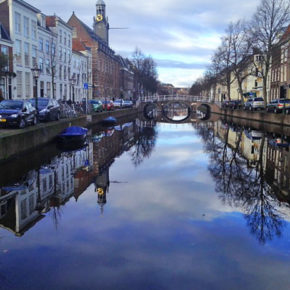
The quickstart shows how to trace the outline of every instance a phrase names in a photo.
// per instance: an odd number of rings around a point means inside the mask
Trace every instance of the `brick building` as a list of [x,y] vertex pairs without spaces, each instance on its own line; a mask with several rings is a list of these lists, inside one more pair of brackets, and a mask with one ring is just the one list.
[[82,42],[91,49],[92,55],[92,68],[93,90],[93,98],[102,98],[107,97],[111,98],[120,96],[120,63],[115,53],[109,46],[109,28],[108,19],[106,16],[105,3],[101,0],[99,0],[96,5],[96,16],[94,19],[94,29],[92,29],[84,23],[73,13],[68,22],[69,26],[73,27],[73,38]]
[[278,43],[273,50],[272,56],[271,79],[270,78],[271,88],[271,93],[270,95],[271,99],[282,98],[290,98],[290,24]]

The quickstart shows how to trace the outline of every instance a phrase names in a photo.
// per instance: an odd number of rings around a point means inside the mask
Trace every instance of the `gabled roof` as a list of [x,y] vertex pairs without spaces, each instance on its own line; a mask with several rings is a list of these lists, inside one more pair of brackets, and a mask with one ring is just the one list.
[[99,47],[99,48],[102,52],[111,56],[115,54],[115,52],[105,43],[103,39],[98,36],[93,30],[76,16],[74,12],[73,11],[73,15],[70,17],[75,17],[83,27],[91,38],[92,39],[100,44]]
[[59,22],[68,28],[72,30],[72,27],[70,26],[64,21],[59,17],[55,15],[53,16],[46,16],[46,25],[49,27],[56,27],[57,22]]
[[83,42],[78,39],[73,38],[72,43],[72,49],[75,51],[80,51],[78,52],[82,51],[89,50],[91,49],[87,47],[84,42]]
[[41,11],[33,6],[22,0],[15,0],[15,2],[16,2],[31,10],[36,13],[40,13]]

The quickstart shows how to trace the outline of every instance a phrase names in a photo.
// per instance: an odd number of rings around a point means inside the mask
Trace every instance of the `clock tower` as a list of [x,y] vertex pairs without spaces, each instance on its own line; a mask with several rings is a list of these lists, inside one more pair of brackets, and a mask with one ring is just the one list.
[[96,4],[96,17],[94,17],[94,23],[93,28],[94,26],[94,31],[108,46],[109,44],[109,26],[108,19],[106,16],[106,5],[104,1],[102,0],[98,0]]

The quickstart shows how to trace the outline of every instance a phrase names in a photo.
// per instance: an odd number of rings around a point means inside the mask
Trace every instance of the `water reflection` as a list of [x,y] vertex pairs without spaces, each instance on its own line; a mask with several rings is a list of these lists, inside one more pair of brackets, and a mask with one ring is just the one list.
[[285,208],[289,208],[289,195],[290,191],[289,182],[290,173],[288,168],[290,153],[286,137],[281,138],[286,141],[276,143],[276,139],[262,132],[249,128],[245,129],[234,124],[230,124],[222,122],[210,123],[195,125],[198,132],[204,142],[206,150],[210,157],[209,170],[216,183],[216,190],[220,195],[220,199],[225,203],[237,208],[241,208],[244,213],[245,218],[252,234],[263,244],[277,236],[281,236],[285,223],[283,220],[287,217],[285,213]]
[[163,115],[171,121],[178,122],[184,121],[185,120],[190,117],[191,113],[191,111],[187,104],[180,102],[169,102],[169,103],[163,106]]
[[156,137],[154,126],[146,127],[147,123],[141,122],[140,120],[126,123],[110,128],[93,132],[91,140],[88,145],[77,150],[66,152],[62,152],[38,168],[31,170],[26,173],[19,179],[13,182],[9,179],[1,181],[5,184],[0,188],[0,226],[12,232],[17,236],[21,236],[43,218],[50,212],[55,226],[57,229],[61,215],[61,207],[67,203],[73,196],[76,202],[90,184],[94,184],[98,198],[97,202],[100,208],[102,214],[106,203],[106,196],[109,190],[110,182],[109,173],[110,167],[118,156],[132,148],[131,154],[133,162],[135,166],[139,165],[144,159],[149,157],[155,145]]

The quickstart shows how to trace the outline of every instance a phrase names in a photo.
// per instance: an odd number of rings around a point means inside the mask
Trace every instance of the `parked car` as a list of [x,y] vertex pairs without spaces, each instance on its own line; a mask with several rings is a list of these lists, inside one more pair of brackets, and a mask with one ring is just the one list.
[[99,100],[89,100],[89,102],[91,105],[93,111],[96,112],[102,112],[103,110],[103,103]]
[[124,100],[123,105],[123,107],[129,108],[133,107],[133,102],[130,100]]
[[3,126],[14,126],[20,128],[24,128],[25,126],[30,124],[33,125],[37,124],[37,118],[36,109],[32,106],[30,102],[22,100],[3,100],[0,104],[0,125]]
[[273,138],[275,139],[270,139],[268,142],[269,145],[273,147],[283,147],[288,148],[290,145],[289,140],[281,138]]
[[286,112],[286,113],[290,113],[290,99],[274,99],[276,100],[272,100],[267,106],[267,111],[270,112],[279,113],[283,111],[284,108]]
[[242,107],[242,101],[240,100],[231,100],[230,102],[229,100],[228,107],[231,109],[237,109]]
[[112,101],[110,101],[104,100],[106,101],[102,101],[103,106],[103,110],[114,110],[114,105]]
[[228,100],[226,100],[222,102],[222,108],[228,108],[229,104],[230,101]]
[[[48,121],[59,120],[60,118],[60,107],[59,103],[55,100],[50,98],[38,98],[37,100],[37,104],[38,108],[37,108],[39,113],[38,114],[39,121]],[[36,107],[36,99],[34,98],[29,100],[33,107]]]
[[124,100],[120,99],[118,99],[113,102],[115,108],[122,108],[123,106]]
[[265,107],[264,99],[261,97],[257,97],[253,98],[250,98],[245,102],[244,107],[245,110],[253,110],[264,109]]

